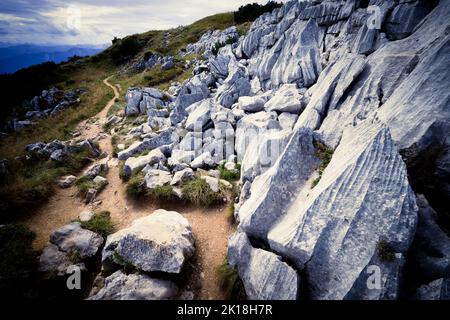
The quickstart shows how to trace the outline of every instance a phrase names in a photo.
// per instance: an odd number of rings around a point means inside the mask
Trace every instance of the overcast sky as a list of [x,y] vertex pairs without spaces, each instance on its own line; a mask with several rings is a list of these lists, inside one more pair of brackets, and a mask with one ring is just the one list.
[[121,37],[154,29],[165,29],[182,25],[186,25],[211,14],[235,10],[243,4],[255,2],[266,3],[268,0],[131,0],[99,0],[95,1],[83,0],[75,1],[53,0],[0,0],[0,42],[17,43],[60,44],[102,44],[109,43],[114,36]]

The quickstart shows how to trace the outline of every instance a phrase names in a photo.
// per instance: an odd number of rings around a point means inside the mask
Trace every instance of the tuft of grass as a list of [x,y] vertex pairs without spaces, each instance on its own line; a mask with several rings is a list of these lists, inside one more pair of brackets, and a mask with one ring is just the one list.
[[161,186],[158,186],[147,191],[147,196],[151,199],[162,203],[166,203],[174,201],[176,197],[174,193],[173,188],[171,185],[165,185]]
[[228,205],[226,213],[227,213],[227,219],[230,224],[234,224],[235,222],[234,212],[235,210],[235,203],[233,198],[232,201],[230,201],[229,205]]
[[240,166],[241,165],[237,164],[235,169],[233,170],[229,170],[225,168],[224,164],[221,164],[218,168],[220,174],[220,178],[229,182],[232,183],[240,178]]
[[30,284],[36,265],[36,255],[32,248],[32,243],[35,237],[34,233],[24,226],[18,225],[5,225],[0,227],[0,297],[8,297],[8,298],[24,296],[26,288],[29,288]]
[[125,163],[123,162],[122,161],[119,165],[119,177],[123,182],[127,182],[129,179],[129,177],[125,174],[124,167]]
[[84,228],[94,232],[100,235],[104,238],[106,238],[106,237],[114,232],[115,228],[114,224],[111,219],[110,212],[108,211],[101,211],[100,213],[96,213],[92,218],[91,220],[83,222],[81,222],[81,226]]
[[113,255],[113,260],[117,262],[118,264],[122,265],[124,272],[128,274],[131,273],[135,272],[137,269],[132,263],[128,261],[119,254],[120,253],[114,252]]
[[316,149],[316,154],[315,152],[316,157],[320,159],[320,164],[318,168],[319,177],[312,182],[312,188],[314,188],[319,182],[325,169],[331,161],[334,151],[326,146],[326,145],[318,141],[314,141],[314,145]]
[[139,172],[139,173],[132,175],[132,176],[129,180],[126,186],[126,192],[127,196],[133,199],[139,200],[146,196],[147,192],[144,183],[144,177],[143,173]]
[[227,257],[225,258],[223,263],[219,267],[217,271],[220,281],[221,288],[225,294],[226,299],[233,300],[246,300],[246,295],[244,286],[239,276],[237,271],[229,265]]
[[89,178],[84,176],[79,178],[78,178],[75,184],[77,188],[77,195],[81,197],[85,197],[89,189],[94,188],[95,186],[94,182]]
[[396,256],[395,257],[395,252],[390,245],[386,240],[380,240],[377,245],[377,253],[380,258],[382,261],[391,262],[395,260]]
[[195,178],[189,181],[182,186],[182,195],[184,201],[194,204],[198,206],[203,206],[207,207],[221,203],[223,200],[224,194],[220,189],[217,193],[212,191],[208,184],[205,180],[198,176],[195,177]]

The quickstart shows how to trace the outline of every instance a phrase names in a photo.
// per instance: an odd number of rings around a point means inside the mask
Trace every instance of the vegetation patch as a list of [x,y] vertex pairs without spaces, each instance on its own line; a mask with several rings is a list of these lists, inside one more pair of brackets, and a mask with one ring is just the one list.
[[85,197],[88,191],[93,188],[95,187],[95,183],[88,177],[85,176],[78,178],[75,184],[77,188],[77,195],[81,197]]
[[153,87],[155,87],[165,83],[170,82],[174,80],[185,72],[184,71],[181,67],[178,66],[171,69],[165,70],[164,70],[160,68],[162,67],[158,66],[151,69],[145,73],[144,78],[146,86]]
[[278,3],[274,1],[269,1],[266,5],[261,5],[257,3],[248,4],[244,6],[241,6],[238,10],[234,12],[234,19],[236,23],[242,23],[256,20],[258,17],[267,12],[272,12],[273,10],[282,6],[282,3]]
[[170,185],[165,185],[161,186],[158,186],[154,188],[148,189],[147,194],[148,197],[153,200],[158,202],[165,203],[171,202],[175,200],[176,200],[176,196],[174,193],[173,187]]
[[316,151],[315,155],[319,158],[320,162],[320,164],[318,168],[318,171],[319,177],[312,182],[312,188],[314,188],[319,182],[325,169],[331,161],[333,154],[334,151],[326,146],[326,145],[318,141],[315,141],[314,144]]
[[22,160],[14,159],[8,161],[8,173],[1,178],[0,185],[0,221],[9,221],[14,220],[18,216],[29,211],[30,208],[35,208],[46,201],[52,195],[57,181],[61,176],[70,174],[75,175],[91,160],[89,158],[91,155],[89,151],[84,151],[76,154],[70,155],[61,163],[56,163],[50,160],[46,161],[42,161],[35,159]]
[[147,195],[144,178],[144,174],[142,172],[138,172],[140,173],[133,174],[127,183],[126,188],[126,192],[127,196],[133,199],[138,200],[143,198]]
[[239,39],[236,37],[229,37],[225,40],[227,41],[221,42],[219,41],[214,44],[211,50],[212,54],[216,57],[219,52],[219,50],[227,45],[233,44],[237,42]]
[[239,276],[237,271],[232,267],[228,264],[228,259],[225,259],[221,266],[218,268],[218,272],[220,283],[222,289],[225,294],[225,298],[229,300],[246,300],[246,294],[244,286]]
[[113,62],[117,64],[123,63],[138,53],[142,49],[143,45],[136,36],[129,36],[121,40],[116,38],[112,42],[114,43],[110,49],[110,56]]
[[128,274],[131,273],[135,272],[137,269],[132,263],[128,261],[115,251],[113,254],[113,260],[115,261],[122,266],[124,272]]
[[220,164],[218,168],[220,174],[220,178],[229,182],[232,183],[240,178],[240,168],[241,168],[240,164],[237,164],[235,169],[233,170],[229,170],[225,168],[225,164]]
[[377,253],[380,258],[382,261],[391,262],[395,260],[396,256],[395,257],[395,252],[387,241],[383,240],[382,240],[378,242],[377,247]]
[[234,224],[235,222],[234,212],[235,210],[235,203],[233,198],[229,203],[226,213],[227,213],[227,219],[230,224]]
[[186,202],[194,204],[198,206],[203,206],[207,207],[215,205],[223,202],[224,195],[223,191],[219,190],[219,192],[213,192],[208,184],[205,180],[198,176],[195,177],[195,178],[185,183],[182,187],[182,197]]
[[33,251],[32,247],[32,243],[35,237],[34,233],[24,226],[16,225],[5,225],[0,227],[0,297],[6,297],[10,299],[16,297],[23,297],[26,293],[26,289],[29,288],[33,273],[36,267],[36,255]]
[[127,182],[129,179],[129,178],[125,172],[124,170],[125,164],[126,163],[122,162],[119,165],[119,177],[123,182]]
[[98,234],[99,234],[104,238],[113,233],[115,229],[115,227],[111,219],[110,212],[108,211],[102,211],[102,212],[94,214],[94,216],[88,221],[81,222],[81,226],[86,229],[90,230]]

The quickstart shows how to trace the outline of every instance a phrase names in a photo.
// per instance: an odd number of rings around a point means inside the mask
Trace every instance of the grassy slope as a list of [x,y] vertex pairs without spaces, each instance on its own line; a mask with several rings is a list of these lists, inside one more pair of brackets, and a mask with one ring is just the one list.
[[[118,83],[125,89],[131,86],[152,86],[167,89],[171,81],[185,81],[191,74],[191,70],[185,70],[178,66],[174,69],[163,72],[159,68],[141,73],[132,74],[120,72],[124,66],[115,64],[111,58],[111,53],[117,43],[96,56],[75,62],[66,63],[59,66],[58,73],[63,80],[53,84],[62,89],[70,89],[84,87],[89,91],[81,97],[81,105],[65,110],[56,116],[41,120],[34,127],[16,132],[2,142],[0,146],[0,159],[6,158],[11,159],[23,153],[25,145],[38,141],[50,141],[56,139],[64,140],[69,138],[74,128],[82,121],[97,114],[112,96],[111,90],[102,84],[102,80],[108,76],[115,74],[111,82]],[[132,60],[135,61],[142,58],[148,52],[176,55],[180,49],[191,43],[196,42],[205,31],[216,29],[223,29],[235,24],[233,18],[233,13],[222,13],[202,19],[186,27],[181,27],[165,31],[150,31],[145,33],[129,36],[134,38],[144,45]],[[240,32],[245,33],[249,26],[249,22],[238,26]],[[163,45],[166,32],[170,32],[169,44]]]

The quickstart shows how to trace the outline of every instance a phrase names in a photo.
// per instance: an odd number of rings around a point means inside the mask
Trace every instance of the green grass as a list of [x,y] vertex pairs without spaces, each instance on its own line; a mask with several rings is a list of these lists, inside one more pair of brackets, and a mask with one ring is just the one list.
[[[99,194],[107,185],[107,181],[104,181],[100,183],[96,183],[91,179],[89,177],[83,176],[76,180],[75,185],[77,188],[77,196],[84,198],[89,190],[90,189],[96,189]],[[105,176],[105,172],[102,172],[98,175],[102,176]]]
[[235,222],[234,212],[235,210],[235,203],[233,198],[232,201],[230,201],[229,205],[228,205],[226,213],[227,213],[227,219],[230,224],[234,224]]
[[[107,113],[107,116],[108,118],[112,116],[117,115],[117,113],[124,109],[124,108],[123,104],[116,101],[116,103],[112,106],[110,108]],[[116,100],[118,100],[117,97]]]
[[123,182],[127,182],[128,181],[130,177],[128,177],[125,173],[124,169],[125,163],[123,162],[122,161],[119,165],[119,177]]
[[213,192],[206,181],[197,175],[194,179],[187,182],[182,186],[182,196],[184,201],[200,206],[209,207],[223,202],[224,195],[223,191],[219,190],[219,192]]
[[71,155],[64,161],[60,164],[56,164],[50,160],[46,161],[31,160],[23,162],[16,160],[9,161],[9,168],[7,176],[3,177],[0,183],[0,221],[11,221],[23,214],[29,212],[29,208],[35,208],[45,202],[53,193],[57,181],[59,177],[70,174],[75,175],[90,161],[88,157],[92,156],[89,151],[84,151],[79,153]]
[[241,165],[237,164],[235,169],[233,170],[229,170],[225,168],[224,164],[221,164],[218,168],[220,175],[220,179],[223,179],[231,183],[237,180],[239,180],[240,176],[240,166]]
[[0,297],[7,297],[10,299],[19,296],[24,296],[26,288],[28,287],[34,271],[36,267],[36,256],[32,248],[32,243],[35,237],[34,233],[24,226],[16,225],[5,225],[0,227]]
[[118,264],[122,265],[123,269],[125,273],[132,273],[136,271],[137,269],[132,263],[128,261],[115,251],[113,254],[113,260],[117,262]]
[[118,153],[122,150],[119,150],[118,146],[119,142],[119,139],[117,135],[113,135],[111,138],[112,153],[112,154],[113,157],[117,157]]
[[311,187],[314,188],[320,181],[324,171],[330,162],[332,158],[333,154],[334,151],[326,146],[326,145],[318,141],[314,141],[314,145],[316,149],[316,153],[315,154],[318,159],[319,157],[320,163],[318,169],[318,171],[319,177],[314,180]]
[[83,177],[78,178],[75,184],[77,188],[77,195],[81,197],[85,197],[89,189],[94,188],[95,186],[94,182],[88,177],[83,176]]
[[173,187],[169,185],[164,185],[162,186],[158,186],[154,188],[149,189],[147,192],[147,196],[151,199],[158,202],[163,203],[168,203],[176,200],[177,199],[174,193]]
[[217,270],[220,281],[221,288],[225,295],[226,299],[233,300],[246,300],[246,295],[244,286],[239,276],[237,271],[229,265],[228,260],[229,259],[225,259],[221,266]]
[[126,188],[126,192],[127,196],[133,199],[138,200],[143,198],[146,197],[146,189],[144,183],[144,173],[140,172],[136,174],[133,174],[127,183]]
[[108,211],[102,211],[102,212],[94,214],[94,216],[89,221],[81,222],[81,226],[84,228],[94,232],[100,235],[104,238],[113,233],[115,229],[115,227],[111,219],[110,212]]
[[221,42],[219,41],[214,44],[211,51],[214,56],[218,56],[217,55],[219,52],[219,50],[227,45],[236,43],[239,39],[236,37],[229,37],[225,40],[227,41]]
[[[93,116],[99,112],[113,96],[113,91],[102,83],[103,77],[106,77],[111,70],[105,66],[99,65],[87,65],[84,67],[80,68],[75,71],[68,71],[69,75],[75,84],[68,88],[64,88],[65,85],[61,84],[58,86],[64,89],[70,89],[81,87],[86,88],[88,91],[80,97],[81,101],[79,105],[68,108],[54,116],[37,121],[36,125],[22,130],[17,131],[6,138],[0,146],[0,158],[6,158],[11,159],[23,153],[26,145],[39,141],[48,142],[57,139],[62,140],[66,140],[70,138],[76,127],[80,122]],[[62,70],[68,69],[61,67]]]

